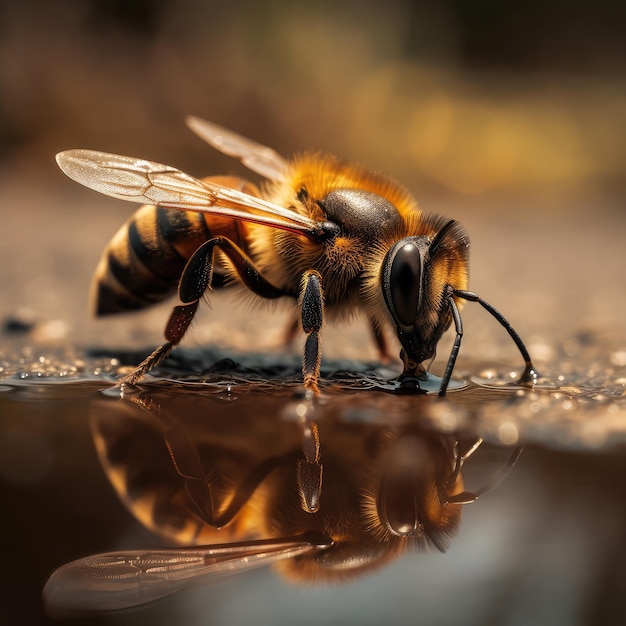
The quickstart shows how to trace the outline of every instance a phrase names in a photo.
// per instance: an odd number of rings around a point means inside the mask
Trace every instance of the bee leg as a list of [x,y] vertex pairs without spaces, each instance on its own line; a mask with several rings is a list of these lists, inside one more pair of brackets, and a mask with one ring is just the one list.
[[314,414],[316,397],[312,389],[306,389],[304,402],[299,401],[293,404],[294,412],[293,417],[301,430],[301,447],[296,464],[296,478],[301,510],[307,513],[315,513],[319,510],[322,492],[323,474],[323,466],[321,462],[321,445],[318,424],[311,418]]
[[316,271],[310,270],[303,275],[299,304],[301,312],[302,327],[307,336],[304,351],[302,368],[305,388],[315,394],[319,393],[318,381],[319,381],[321,359],[320,330],[323,323],[323,294],[320,275]]
[[128,384],[134,385],[142,379],[148,372],[157,367],[167,358],[174,347],[181,341],[191,322],[195,314],[198,307],[198,301],[191,303],[174,307],[165,328],[165,337],[167,342],[157,348],[132,371],[118,381],[117,385]]
[[213,524],[215,508],[211,486],[211,470],[204,467],[196,446],[191,436],[177,418],[166,409],[162,408],[159,402],[150,396],[130,396],[130,401],[144,409],[148,414],[161,420],[163,425],[163,436],[166,447],[173,466],[177,473],[184,481],[185,490],[188,498],[196,514],[205,522]]
[[539,375],[533,364],[528,351],[520,336],[502,314],[491,305],[485,301],[476,294],[472,292],[461,290],[453,290],[452,294],[460,298],[470,301],[478,303],[487,311],[502,325],[514,342],[520,352],[525,363],[525,368],[518,382],[520,384],[531,384],[537,381]]
[[179,285],[179,298],[184,303],[190,303],[199,300],[211,283],[213,271],[213,255],[216,248],[222,251],[231,261],[240,280],[254,293],[266,299],[272,299],[287,295],[283,290],[277,288],[264,278],[253,262],[240,247],[231,240],[223,236],[218,236],[202,244],[193,254],[182,273]]
[[301,419],[303,442],[302,450],[305,458],[297,460],[297,480],[301,509],[308,513],[316,513],[319,509],[322,489],[323,475],[323,466],[321,462],[321,449],[318,425],[305,415]]
[[[299,477],[301,464],[309,463],[305,437],[305,444],[303,448],[306,460],[301,459],[302,451],[292,450],[283,455],[266,458],[244,475],[234,490],[227,506],[215,501],[214,484],[219,474],[219,467],[212,461],[217,455],[212,453],[213,448],[203,449],[202,457],[192,436],[174,414],[162,407],[154,398],[144,395],[130,397],[130,401],[145,410],[148,414],[161,420],[163,428],[163,437],[173,468],[183,481],[186,494],[193,511],[202,521],[216,528],[223,528],[232,522],[268,475],[277,468],[285,465],[292,466],[296,461]],[[307,505],[306,512],[314,512],[319,506],[319,492],[321,492],[321,475],[318,489],[311,497],[305,489],[300,489],[300,497]],[[319,437],[316,424],[310,423],[313,431],[315,461],[319,462]],[[321,474],[321,465],[317,472]]]
[[125,383],[134,384],[163,361],[175,346],[181,341],[189,327],[197,310],[199,302],[206,290],[210,287],[213,274],[213,258],[215,249],[218,248],[228,256],[241,280],[251,291],[264,298],[275,298],[285,295],[283,291],[275,287],[264,278],[247,255],[236,244],[226,237],[218,236],[202,244],[189,259],[181,275],[178,291],[182,305],[175,306],[165,327],[166,343],[159,347],[128,375],[120,380],[118,384]]

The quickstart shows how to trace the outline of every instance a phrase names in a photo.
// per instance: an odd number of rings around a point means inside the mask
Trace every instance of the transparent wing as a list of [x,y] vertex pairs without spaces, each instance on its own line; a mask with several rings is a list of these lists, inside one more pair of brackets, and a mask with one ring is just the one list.
[[274,150],[216,124],[194,116],[188,116],[185,123],[194,133],[214,148],[223,153],[239,160],[249,169],[261,175],[270,180],[279,181],[285,180],[287,176],[288,162]]
[[132,157],[80,149],[64,151],[56,155],[57,164],[67,176],[87,187],[109,196],[131,202],[153,204],[168,208],[196,211],[262,224],[311,236],[313,232],[318,230],[318,223],[293,211],[236,190],[196,179],[170,166]]
[[96,611],[109,611],[133,607],[165,597],[182,589],[214,578],[328,548],[331,543],[324,540],[315,541],[299,537],[254,541],[192,548],[143,550],[132,552],[110,552],[83,558],[64,565],[55,571],[47,581],[43,591],[43,597],[48,613],[55,616]]

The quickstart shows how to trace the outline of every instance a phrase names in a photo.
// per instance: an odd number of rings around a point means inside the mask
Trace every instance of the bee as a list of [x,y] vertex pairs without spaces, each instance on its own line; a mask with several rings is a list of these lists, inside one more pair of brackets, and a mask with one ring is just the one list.
[[235,176],[217,176],[199,180],[171,167],[142,159],[85,150],[68,150],[55,157],[64,173],[81,184],[112,197],[144,204],[119,230],[105,250],[93,279],[92,298],[97,316],[144,308],[178,291],[179,300],[165,326],[165,342],[117,384],[137,382],[159,365],[182,340],[207,289],[232,284],[242,284],[261,301],[288,297],[298,305],[300,325],[306,334],[302,370],[305,389],[317,394],[321,359],[321,329],[326,319],[344,319],[357,312],[368,318],[381,358],[389,357],[384,331],[392,327],[399,342],[403,370],[398,380],[398,388],[419,391],[443,333],[454,323],[456,335],[439,388],[440,396],[446,393],[464,333],[460,313],[464,301],[478,302],[505,328],[517,346],[526,364],[519,382],[529,385],[538,377],[523,341],[502,314],[473,292],[468,291],[469,234],[459,221],[436,214],[425,214],[406,188],[391,178],[327,154],[304,153],[287,161],[273,150],[222,127],[195,117],[187,118],[188,127],[208,143],[266,179],[261,187]]
[[[44,591],[47,607],[68,610],[110,610],[131,607],[161,598],[187,587],[273,563],[287,579],[300,583],[343,582],[385,566],[406,553],[430,547],[443,551],[461,523],[462,509],[500,481],[516,461],[521,451],[518,447],[493,481],[477,490],[467,489],[462,475],[465,464],[483,444],[479,438],[435,431],[424,425],[434,404],[429,397],[417,407],[422,421],[411,420],[391,426],[385,421],[343,419],[356,409],[375,409],[382,417],[391,400],[388,396],[350,398],[350,402],[339,402],[319,425],[325,466],[322,500],[313,515],[302,508],[297,466],[304,457],[297,423],[285,421],[277,412],[275,397],[242,397],[235,403],[224,403],[201,392],[191,392],[195,411],[189,411],[190,394],[169,394],[165,391],[135,394],[122,401],[106,399],[93,403],[91,420],[94,445],[110,483],[132,514],[145,526],[174,546],[95,554],[61,566],[48,581]],[[406,404],[415,409],[413,398],[405,398]]]

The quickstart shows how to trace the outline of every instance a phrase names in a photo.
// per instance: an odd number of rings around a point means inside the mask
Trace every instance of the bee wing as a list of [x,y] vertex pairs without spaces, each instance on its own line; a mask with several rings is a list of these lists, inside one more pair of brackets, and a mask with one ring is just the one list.
[[184,588],[218,577],[257,567],[330,547],[330,542],[309,540],[302,537],[264,540],[191,548],[140,550],[132,552],[114,552],[98,554],[73,561],[57,569],[46,582],[43,592],[44,601],[48,612],[58,616],[74,613],[116,610],[132,607],[163,598]]
[[286,179],[288,167],[287,161],[274,150],[216,124],[194,116],[188,116],[185,121],[188,127],[198,136],[217,150],[240,161],[249,169],[272,181],[281,181]]
[[310,236],[318,230],[318,223],[293,211],[234,189],[196,179],[173,167],[138,158],[80,149],[64,151],[56,155],[57,164],[67,176],[87,187],[109,196],[127,201],[157,205],[168,208],[196,211],[262,224]]

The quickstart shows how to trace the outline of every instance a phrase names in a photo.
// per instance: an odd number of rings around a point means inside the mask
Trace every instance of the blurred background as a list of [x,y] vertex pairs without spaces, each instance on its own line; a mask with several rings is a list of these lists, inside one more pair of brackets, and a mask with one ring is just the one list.
[[[27,337],[0,336],[0,373],[24,345],[143,347],[159,341],[170,304],[129,318],[92,322],[88,313],[89,282],[102,250],[134,207],[84,189],[61,175],[53,159],[58,150],[88,147],[168,163],[196,176],[245,172],[240,166],[209,148],[184,127],[185,114],[207,118],[288,154],[309,149],[323,149],[395,176],[413,191],[424,209],[461,219],[472,236],[471,287],[503,311],[520,331],[542,371],[554,377],[561,373],[618,392],[626,384],[625,279],[626,49],[624,38],[626,3],[616,0],[512,0],[465,0],[309,2],[294,0],[222,2],[195,0],[0,0],[0,319],[6,329],[35,321]],[[360,623],[413,623],[422,609],[427,623],[526,624],[623,623],[624,562],[623,456],[530,450],[512,474],[503,495],[469,509],[461,536],[447,557],[423,554],[422,569],[409,559],[381,575],[345,589],[287,590],[277,577],[261,575],[192,595],[165,609],[154,607],[144,616],[122,615],[117,623],[205,622],[206,602],[215,599],[214,623],[229,623],[252,608],[261,624],[296,615],[311,616],[310,623],[335,623],[360,605]],[[10,514],[0,527],[10,558],[0,581],[10,623],[21,624],[29,612],[43,623],[38,595],[46,575],[65,560],[116,546],[147,545],[148,533],[131,524],[94,461],[84,406],[62,397],[54,406],[44,397],[34,405],[18,401],[0,439],[4,501]],[[215,298],[184,341],[188,347],[222,342],[262,350],[280,337],[283,321],[267,315],[249,330],[247,312]],[[474,358],[518,365],[515,349],[478,306],[464,309],[465,337],[458,366],[475,374]],[[357,327],[324,330],[324,356],[375,357],[375,352]],[[555,443],[547,419],[572,420],[560,398],[547,409],[537,415],[536,437],[558,447],[573,443],[565,437]],[[609,422],[623,443],[626,426],[622,403]],[[492,413],[505,420],[502,404],[491,403]],[[269,606],[266,599],[281,593],[281,601]]]
[[180,162],[187,167],[203,165],[211,156],[180,127],[184,114],[202,114],[289,152],[309,146],[329,149],[410,178],[417,187],[429,183],[464,193],[478,193],[509,186],[619,180],[622,176],[626,55],[622,34],[626,8],[616,0],[586,1],[509,2],[446,0],[335,3],[288,1],[218,3],[198,0],[99,0],[20,3],[1,1],[1,135],[3,160],[45,164],[47,155],[63,146],[86,141],[108,150],[137,151]]
[[[509,302],[523,315],[529,331],[541,334],[546,322],[536,311],[563,316],[562,300],[575,300],[580,310],[572,329],[593,320],[618,324],[615,281],[625,284],[614,255],[622,253],[621,238],[626,126],[626,50],[622,34],[626,7],[617,0],[586,1],[509,2],[446,0],[329,3],[279,0],[223,3],[197,0],[74,0],[16,2],[0,0],[0,296],[0,314],[7,316],[24,306],[31,314],[64,321],[54,332],[78,335],[85,330],[88,283],[102,249],[133,208],[80,188],[60,174],[52,157],[62,149],[81,147],[132,155],[168,163],[197,176],[242,171],[238,165],[208,148],[184,127],[183,117],[191,113],[218,122],[288,154],[307,149],[324,149],[394,175],[414,192],[424,209],[456,216],[465,222],[473,239],[472,287],[486,296],[485,288],[499,287],[495,303]],[[520,243],[514,271],[499,259],[511,256],[511,240]],[[604,273],[600,284],[587,258],[596,257]],[[527,294],[531,284],[538,289],[531,302]],[[557,299],[545,296],[556,288],[562,290]]]

